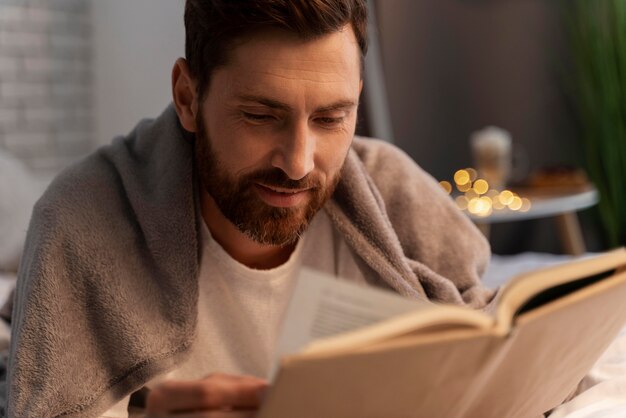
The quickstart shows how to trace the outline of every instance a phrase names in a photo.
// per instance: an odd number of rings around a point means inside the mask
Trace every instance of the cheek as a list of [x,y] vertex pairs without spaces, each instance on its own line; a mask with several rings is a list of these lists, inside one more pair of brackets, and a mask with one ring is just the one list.
[[322,172],[324,172],[329,178],[333,177],[341,170],[352,141],[352,135],[348,138],[335,139],[335,141],[330,141],[318,147],[318,156],[316,164]]
[[210,138],[214,150],[224,167],[231,172],[237,174],[257,169],[263,164],[269,151],[263,145],[265,141],[260,141],[236,123],[223,122],[215,124],[210,129]]

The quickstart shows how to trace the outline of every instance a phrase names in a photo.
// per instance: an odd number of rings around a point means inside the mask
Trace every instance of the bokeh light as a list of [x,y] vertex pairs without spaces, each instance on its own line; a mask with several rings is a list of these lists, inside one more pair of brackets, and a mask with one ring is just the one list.
[[502,204],[500,200],[497,198],[493,200],[493,208],[496,210],[502,210],[506,208],[506,205]]
[[[489,183],[484,179],[479,178],[476,170],[472,168],[465,168],[455,172],[453,177],[454,187],[451,182],[443,180],[439,183],[444,190],[454,198],[457,206],[460,210],[466,211],[475,216],[482,217],[490,216],[495,211],[514,211],[527,212],[532,208],[532,203],[528,198],[522,197],[510,190],[499,191],[494,189],[490,189]],[[456,186],[456,192],[453,190]]]
[[487,197],[478,197],[470,200],[468,206],[468,211],[473,214],[482,217],[489,216],[492,212],[492,204],[491,200]]
[[470,179],[470,174],[465,170],[458,170],[454,175],[454,180],[457,185],[457,186],[464,185],[471,182]]
[[513,200],[514,195],[511,191],[507,190],[503,190],[499,195],[499,199],[502,204],[507,206],[511,204]]
[[508,205],[511,210],[516,211],[520,210],[522,206],[522,199],[518,196],[513,196],[511,203]]
[[445,190],[447,194],[451,194],[452,190],[452,186],[450,182],[446,181],[440,181],[439,183],[444,190]]
[[489,189],[489,185],[487,181],[482,179],[479,179],[475,181],[473,185],[473,189],[480,195],[487,193]]
[[465,196],[469,199],[467,200],[471,200],[480,196],[475,190],[476,189],[472,188],[465,192]]
[[478,174],[476,170],[472,168],[466,168],[465,170],[469,175],[469,180],[472,182],[476,181]]
[[458,191],[463,192],[463,193],[469,191],[472,187],[472,183],[468,181],[467,183],[463,184],[457,184],[457,187]]

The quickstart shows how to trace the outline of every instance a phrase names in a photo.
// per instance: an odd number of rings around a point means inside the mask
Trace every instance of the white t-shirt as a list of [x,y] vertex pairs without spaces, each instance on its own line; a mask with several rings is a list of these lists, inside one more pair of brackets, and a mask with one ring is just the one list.
[[[317,213],[286,263],[269,270],[252,269],[236,261],[212,238],[206,225],[202,224],[202,254],[200,263],[197,336],[187,360],[175,369],[148,382],[146,386],[150,388],[165,380],[189,380],[200,379],[213,372],[253,375],[267,379],[274,357],[275,349],[284,316],[300,269],[304,266],[353,281],[365,283],[365,279],[352,252],[341,235],[334,228],[324,210]],[[106,412],[103,417],[128,417],[129,396]]]

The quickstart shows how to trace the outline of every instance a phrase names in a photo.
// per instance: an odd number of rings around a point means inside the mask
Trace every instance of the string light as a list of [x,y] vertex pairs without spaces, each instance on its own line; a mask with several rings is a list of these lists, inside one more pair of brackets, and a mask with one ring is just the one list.
[[439,183],[444,190],[445,190],[447,194],[451,194],[452,190],[452,186],[450,182],[446,181],[440,181]]
[[457,184],[457,190],[464,193],[468,191],[472,188],[472,184],[469,180],[467,183],[463,184]]
[[493,208],[496,210],[502,210],[506,208],[507,206],[501,203],[502,202],[498,199],[494,199],[493,201],[492,199],[493,204]]
[[476,181],[477,177],[478,179],[478,174],[476,170],[472,168],[466,168],[465,170],[469,175],[469,180],[472,182]]
[[502,204],[506,206],[509,206],[513,201],[514,196],[513,192],[512,192],[508,190],[503,190],[499,195],[499,199]]
[[470,182],[471,182],[469,172],[465,170],[458,170],[454,175],[454,180],[457,186],[465,185],[466,184]]
[[[454,184],[460,195],[456,196],[455,201],[458,208],[479,217],[486,217],[492,214],[494,210],[499,211],[507,210],[512,211],[528,212],[532,208],[532,203],[528,198],[522,197],[510,190],[499,191],[491,188],[486,180],[479,178],[476,170],[471,167],[455,171],[453,178]],[[452,194],[453,190],[452,184],[446,180],[439,183],[448,194]]]
[[520,210],[522,206],[522,201],[520,197],[518,196],[513,196],[511,203],[508,205],[511,210],[516,211]]
[[480,194],[476,192],[474,188],[470,188],[466,193],[465,191],[465,196],[470,200],[480,197]]

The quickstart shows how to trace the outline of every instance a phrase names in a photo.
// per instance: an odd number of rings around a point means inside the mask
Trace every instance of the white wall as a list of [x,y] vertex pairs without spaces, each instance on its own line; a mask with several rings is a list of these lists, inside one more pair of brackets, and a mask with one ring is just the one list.
[[141,118],[158,116],[171,100],[170,75],[175,59],[184,55],[184,0],[92,0],[94,50],[93,48],[95,139],[99,145],[109,143],[114,136],[127,134]]
[[89,3],[74,0],[38,1],[14,1],[0,0],[0,152],[5,152],[27,164],[29,168],[45,176],[53,174],[66,165],[93,149],[92,130],[92,69],[91,14]]

